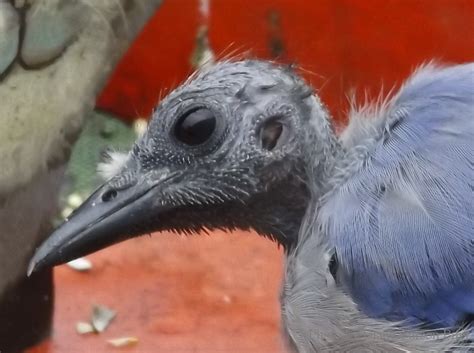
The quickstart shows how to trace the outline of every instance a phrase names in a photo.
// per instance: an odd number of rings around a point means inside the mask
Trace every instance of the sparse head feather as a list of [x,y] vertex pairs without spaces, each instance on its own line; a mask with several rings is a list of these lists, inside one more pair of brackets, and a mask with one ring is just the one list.
[[97,170],[98,174],[105,180],[109,180],[120,172],[123,168],[127,161],[129,157],[128,153],[123,153],[109,150],[104,152],[102,158],[102,162],[98,163]]
[[267,91],[273,89],[281,89],[282,94],[287,95],[292,95],[299,94],[303,97],[309,96],[312,92],[309,86],[289,67],[276,65],[266,61],[250,60],[245,60],[236,62],[228,61],[222,61],[206,68],[197,71],[186,80],[185,83],[171,93],[166,99],[172,99],[186,91],[192,90],[213,89],[219,89],[224,90],[227,95],[236,95],[239,99],[249,102],[255,102],[255,99],[260,97],[260,92]]

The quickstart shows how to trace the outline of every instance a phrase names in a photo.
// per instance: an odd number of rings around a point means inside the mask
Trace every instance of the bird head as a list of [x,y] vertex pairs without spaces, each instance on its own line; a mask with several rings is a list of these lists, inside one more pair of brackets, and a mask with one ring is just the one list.
[[254,229],[259,233],[276,240],[287,249],[295,243],[300,223],[310,197],[306,182],[304,144],[309,138],[321,161],[329,143],[329,126],[325,110],[310,88],[290,68],[278,66],[267,62],[247,60],[238,62],[221,62],[206,71],[197,73],[168,95],[156,108],[147,130],[125,157],[117,159],[111,167],[117,171],[77,209],[40,247],[31,262],[30,269],[59,264],[98,250],[131,237],[162,230],[191,233],[209,229]]

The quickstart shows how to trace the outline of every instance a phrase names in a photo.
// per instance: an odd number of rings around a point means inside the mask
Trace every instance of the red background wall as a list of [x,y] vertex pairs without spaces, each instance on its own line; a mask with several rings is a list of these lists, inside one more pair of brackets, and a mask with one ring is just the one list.
[[[474,60],[474,1],[466,0],[210,0],[209,35],[211,48],[219,57],[233,52],[240,54],[247,51],[253,57],[277,59],[282,62],[296,63],[308,70],[305,77],[316,87],[337,118],[343,117],[347,104],[346,95],[350,89],[357,88],[359,93],[366,89],[373,94],[378,93],[382,84],[388,89],[405,78],[417,65],[432,59],[448,62],[460,62]],[[196,32],[203,20],[199,14],[199,0],[166,0],[146,27],[123,60],[98,101],[98,107],[129,118],[148,116],[158,100],[160,91],[172,89],[191,72],[190,58],[194,49]]]

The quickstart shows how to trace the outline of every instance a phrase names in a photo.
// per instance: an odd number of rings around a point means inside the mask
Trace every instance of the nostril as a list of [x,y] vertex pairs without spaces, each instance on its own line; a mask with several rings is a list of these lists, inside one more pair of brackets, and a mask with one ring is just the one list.
[[117,195],[117,191],[115,189],[111,189],[106,191],[102,194],[102,201],[104,202],[108,202],[114,199]]

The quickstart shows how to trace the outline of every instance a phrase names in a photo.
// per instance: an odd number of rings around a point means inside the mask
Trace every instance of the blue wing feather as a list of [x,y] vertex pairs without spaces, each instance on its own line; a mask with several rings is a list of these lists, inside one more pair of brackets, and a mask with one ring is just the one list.
[[[417,323],[426,322],[441,326],[454,326],[474,313],[474,63],[446,68],[437,68],[430,66],[418,71],[401,89],[385,110],[374,120],[373,125],[379,127],[379,138],[366,147],[369,151],[358,170],[326,198],[320,212],[320,219],[337,251],[341,266],[340,277],[362,308],[372,315]],[[367,144],[365,138],[360,138],[360,144]]]

